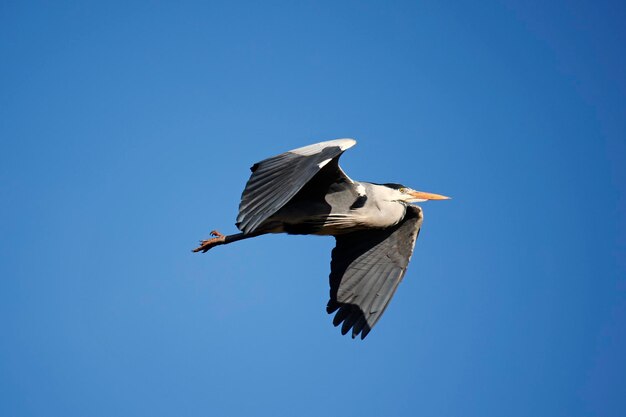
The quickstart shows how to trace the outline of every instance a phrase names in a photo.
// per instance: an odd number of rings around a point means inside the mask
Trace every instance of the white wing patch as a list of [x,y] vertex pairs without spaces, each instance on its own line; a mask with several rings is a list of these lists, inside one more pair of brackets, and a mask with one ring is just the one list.
[[344,139],[339,139],[317,143],[315,144],[299,148],[289,151],[291,153],[304,156],[308,156],[320,153],[323,149],[334,146],[338,147],[343,151],[355,145],[356,141],[353,139],[346,138]]
[[348,149],[356,144],[356,140],[348,138],[346,139],[340,139],[341,143],[339,143],[339,146],[342,151],[344,151],[347,149]]
[[322,168],[332,160],[332,158],[329,158],[319,163],[318,166],[321,169]]
[[356,190],[359,196],[361,197],[366,196],[366,191],[365,187],[361,184],[357,184],[359,185],[356,188]]

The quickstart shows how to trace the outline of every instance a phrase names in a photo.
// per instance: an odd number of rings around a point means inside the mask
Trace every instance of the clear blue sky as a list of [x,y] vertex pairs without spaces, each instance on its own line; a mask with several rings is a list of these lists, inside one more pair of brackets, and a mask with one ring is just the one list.
[[[0,416],[471,416],[622,417],[626,413],[626,3],[599,1],[550,2],[489,1],[165,2],[0,2]],[[253,162],[292,148],[338,137],[355,137],[359,144],[343,156],[343,167],[354,179],[403,183],[414,188],[454,196],[452,201],[424,203],[425,221],[410,268],[386,314],[364,342],[342,337],[325,312],[332,238],[267,236],[222,247],[201,256],[189,250],[213,228],[232,234],[238,201]]]

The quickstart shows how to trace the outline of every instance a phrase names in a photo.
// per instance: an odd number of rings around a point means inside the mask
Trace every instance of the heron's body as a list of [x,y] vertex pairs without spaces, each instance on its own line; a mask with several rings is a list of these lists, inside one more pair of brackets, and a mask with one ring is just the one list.
[[306,190],[302,193],[297,194],[291,201],[260,225],[259,229],[274,233],[329,235],[335,235],[348,233],[369,228],[386,228],[395,225],[401,221],[406,211],[406,204],[399,202],[385,199],[387,187],[364,182],[337,182],[330,185],[322,199],[311,198]]
[[413,202],[448,198],[439,195],[419,192],[398,184],[377,184],[351,180],[338,165],[340,155],[357,142],[351,139],[340,139],[307,146],[269,158],[253,165],[252,174],[243,192],[236,224],[242,233],[226,236],[214,232],[214,238],[205,241],[193,251],[206,251],[215,246],[269,233],[334,235],[337,243],[332,255],[330,280],[331,292],[327,308],[328,313],[336,312],[334,325],[342,324],[342,334],[352,329],[352,337],[360,334],[363,339],[381,316],[406,271],[423,218],[421,208],[409,204]]

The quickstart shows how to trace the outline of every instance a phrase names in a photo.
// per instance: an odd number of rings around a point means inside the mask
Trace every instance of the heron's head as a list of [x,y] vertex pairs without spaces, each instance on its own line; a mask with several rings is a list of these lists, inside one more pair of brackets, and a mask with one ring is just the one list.
[[444,200],[451,198],[446,196],[430,193],[418,191],[415,190],[400,184],[391,183],[383,184],[383,185],[393,190],[395,200],[404,202],[409,203],[414,203],[423,202],[429,200]]

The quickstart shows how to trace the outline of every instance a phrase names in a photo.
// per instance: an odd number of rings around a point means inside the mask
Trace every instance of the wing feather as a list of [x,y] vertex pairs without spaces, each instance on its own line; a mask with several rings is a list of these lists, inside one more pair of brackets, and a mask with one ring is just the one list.
[[421,208],[414,206],[408,206],[405,216],[400,223],[390,228],[362,231],[336,236],[336,246],[332,252],[330,283],[330,299],[326,308],[329,314],[336,312],[333,323],[336,327],[342,323],[341,331],[343,335],[352,328],[352,338],[360,334],[364,339],[383,314],[405,273],[410,260],[423,218]]
[[[251,175],[242,194],[237,221],[237,227],[245,233],[253,232],[269,217],[275,213],[294,197],[321,169],[328,165],[329,160],[338,159],[341,154],[357,142],[352,139],[338,139],[330,141],[318,143],[284,153],[264,160],[253,165]],[[344,173],[339,169],[339,174]]]

